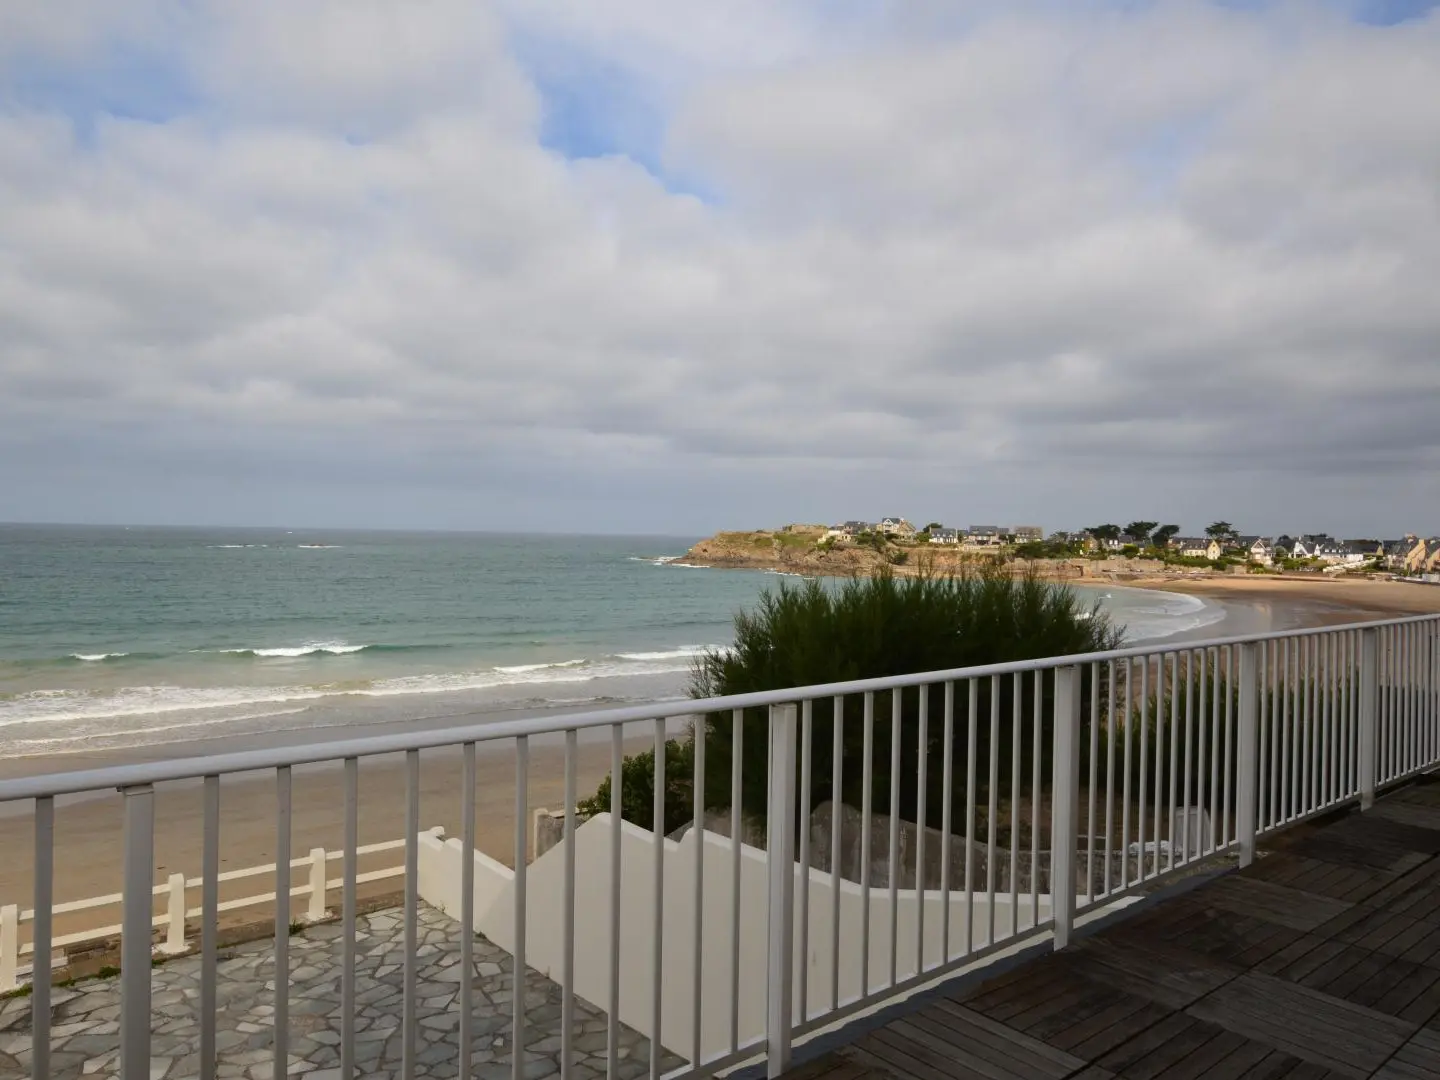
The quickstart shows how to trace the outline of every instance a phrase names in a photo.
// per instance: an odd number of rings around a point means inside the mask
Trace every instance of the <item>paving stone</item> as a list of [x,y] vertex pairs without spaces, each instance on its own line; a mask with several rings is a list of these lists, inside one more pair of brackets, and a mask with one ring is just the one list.
[[[273,941],[256,941],[224,951],[218,961],[216,1051],[218,1080],[272,1080],[273,1030]],[[338,973],[343,946],[339,927],[314,927],[291,937],[290,1021],[292,1054],[286,1076],[320,1080],[337,1079],[342,1019]],[[393,912],[362,917],[357,926],[356,1003],[356,1064],[364,1077],[398,1076],[403,1042],[399,1026],[405,958],[403,920]],[[422,906],[415,957],[418,1016],[417,1077],[452,1077],[458,1055],[459,930],[455,923],[437,911]],[[119,987],[115,978],[88,981],[73,988],[54,988],[51,1075],[58,1080],[110,1080],[118,1075]],[[156,1080],[189,1080],[199,1074],[199,956],[185,956],[157,967],[153,973],[152,1077]],[[513,988],[509,956],[481,935],[474,935],[472,1060],[478,1080],[509,1080],[512,1070],[508,1046]],[[527,971],[524,986],[527,1015],[527,1080],[544,1080],[560,1073],[554,1052],[560,1045],[561,988],[536,972]],[[29,999],[0,1001],[0,1076],[25,1075],[29,1066]],[[577,1063],[572,1070],[574,1080],[595,1080],[604,1073],[607,1023],[604,1014],[575,1001]],[[639,1078],[647,1069],[650,1045],[637,1032],[621,1027],[622,1077]],[[666,1054],[662,1066],[666,1071],[682,1063]]]

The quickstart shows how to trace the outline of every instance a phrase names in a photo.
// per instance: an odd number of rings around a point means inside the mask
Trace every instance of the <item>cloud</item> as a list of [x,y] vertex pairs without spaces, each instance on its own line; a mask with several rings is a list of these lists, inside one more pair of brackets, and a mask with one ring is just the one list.
[[[705,530],[734,522],[853,516],[875,501],[911,500],[918,516],[1038,519],[1057,526],[1140,510],[1179,520],[1219,514],[1261,529],[1313,527],[1365,533],[1417,527],[1440,460],[1440,198],[1440,15],[1379,28],[1304,5],[1242,11],[1177,1],[1134,9],[1063,5],[660,5],[635,1],[605,6],[311,4],[121,5],[126,16],[81,27],[4,5],[0,24],[26,43],[0,57],[0,518],[183,518],[202,488],[206,516],[225,510],[213,491],[235,484],[232,520],[306,520],[312,506],[343,523],[573,527],[576,489],[589,493],[587,527]],[[569,157],[545,126],[557,84],[596,65],[619,72],[661,123],[656,144]],[[160,116],[126,115],[82,71],[121,46],[162,57],[183,82]],[[387,499],[412,519],[374,516]]]

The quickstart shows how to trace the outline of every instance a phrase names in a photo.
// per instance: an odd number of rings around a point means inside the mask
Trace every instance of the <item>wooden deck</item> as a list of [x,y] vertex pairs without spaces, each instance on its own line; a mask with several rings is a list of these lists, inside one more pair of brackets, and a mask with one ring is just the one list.
[[948,1080],[959,1077],[1101,1080],[1108,1078],[1440,1078],[1440,783],[1431,779],[1383,798],[1370,812],[1351,814],[1299,837],[1243,871],[1225,874],[1046,955],[982,982],[961,980],[900,1005],[865,1032],[862,1020],[838,1036],[854,1040],[790,1071],[785,1080]]

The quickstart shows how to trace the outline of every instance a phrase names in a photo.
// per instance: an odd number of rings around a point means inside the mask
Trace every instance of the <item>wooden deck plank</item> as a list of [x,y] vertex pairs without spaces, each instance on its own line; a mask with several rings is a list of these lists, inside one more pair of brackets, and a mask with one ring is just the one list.
[[1440,1032],[1423,1029],[1409,1041],[1375,1074],[1376,1080],[1440,1080]]
[[1348,903],[1244,875],[1231,875],[1216,881],[1204,892],[1206,901],[1217,908],[1260,919],[1303,932],[1314,930],[1342,914],[1351,907]]
[[957,1003],[942,1000],[934,1003],[924,1015],[935,1015],[937,1021],[951,1024],[964,1029],[978,1040],[1041,1057],[1058,1066],[1074,1069],[1083,1065],[1086,1060],[1047,1043],[1029,1036]]
[[1241,968],[1170,942],[1146,942],[1101,936],[1079,942],[1076,947],[1077,958],[1086,961],[1085,970],[1088,977],[1130,994],[1178,1009],[1183,1008],[1241,973]]
[[1187,1013],[1247,1036],[1306,1061],[1355,1077],[1364,1077],[1377,1068],[1413,1034],[1417,1026],[1281,979],[1251,972],[1233,981],[1189,1008]]

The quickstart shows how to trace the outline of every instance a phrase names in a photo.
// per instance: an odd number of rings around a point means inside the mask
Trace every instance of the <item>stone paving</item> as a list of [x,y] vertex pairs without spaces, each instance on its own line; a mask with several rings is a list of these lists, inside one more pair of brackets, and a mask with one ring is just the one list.
[[[290,937],[290,1031],[288,1075],[315,1080],[339,1079],[341,927],[332,923],[311,927]],[[402,1055],[401,1012],[404,947],[402,914],[391,909],[359,918],[356,936],[356,1075],[364,1078],[398,1077]],[[223,949],[218,963],[217,1076],[223,1080],[273,1080],[273,941],[267,939]],[[459,924],[422,904],[418,924],[417,1021],[417,1078],[454,1077],[458,1072]],[[116,1077],[119,1071],[119,979],[110,977],[52,989],[51,1076],[60,1080]],[[151,1080],[184,1080],[198,1076],[200,960],[192,954],[153,969]],[[511,1074],[511,956],[478,935],[474,947],[472,1074],[479,1080],[508,1080]],[[526,1080],[559,1075],[561,991],[557,984],[530,969],[526,972]],[[0,1079],[30,1077],[31,1011],[28,996],[0,1000]],[[576,998],[574,1080],[594,1080],[606,1073],[606,1015]],[[649,1040],[621,1025],[619,1075],[628,1080],[649,1072]],[[662,1072],[678,1067],[683,1061],[667,1053],[661,1059]]]

